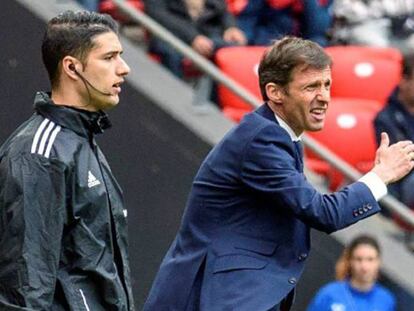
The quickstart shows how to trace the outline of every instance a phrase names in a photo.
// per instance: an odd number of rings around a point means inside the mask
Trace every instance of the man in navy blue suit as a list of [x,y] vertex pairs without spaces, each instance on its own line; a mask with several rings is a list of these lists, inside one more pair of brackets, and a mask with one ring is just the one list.
[[301,134],[306,130],[315,131],[322,129],[330,99],[331,73],[331,60],[321,47],[313,42],[293,37],[286,37],[271,46],[262,58],[259,68],[259,83],[265,103],[255,111],[249,114],[214,147],[202,164],[194,180],[180,229],[161,265],[144,308],[145,311],[182,311],[197,310],[206,311],[225,310],[250,311],[289,310],[293,299],[294,288],[303,270],[310,248],[310,227],[329,233],[345,227],[380,211],[377,200],[387,193],[386,185],[403,177],[414,167],[414,144],[410,141],[403,141],[390,146],[387,134],[383,133],[381,144],[377,151],[374,168],[358,181],[333,194],[321,194],[310,185],[303,174],[302,151],[299,144]]

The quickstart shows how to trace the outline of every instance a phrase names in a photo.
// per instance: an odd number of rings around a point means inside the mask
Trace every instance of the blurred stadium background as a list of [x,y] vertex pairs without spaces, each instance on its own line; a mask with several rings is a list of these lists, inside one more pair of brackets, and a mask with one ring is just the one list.
[[[119,107],[109,113],[114,126],[98,139],[125,193],[129,222],[131,268],[133,276],[133,286],[137,309],[142,306],[159,265],[178,228],[192,179],[200,163],[209,150],[234,124],[249,107],[244,103],[236,103],[222,112],[217,105],[207,104],[193,86],[176,78],[149,57],[142,43],[122,35],[125,57],[132,70],[123,89]],[[36,90],[49,90],[47,75],[41,62],[40,45],[46,21],[65,9],[82,9],[76,2],[68,0],[2,0],[0,15],[0,34],[2,50],[0,54],[0,97],[2,101],[0,117],[0,143],[4,141],[16,127],[32,113],[33,96]],[[397,297],[400,311],[414,311],[414,254],[404,247],[402,231],[389,218],[375,216],[352,227],[328,236],[314,231],[312,237],[313,248],[303,277],[298,287],[294,311],[302,311],[318,289],[334,278],[334,265],[345,243],[358,233],[370,233],[379,239],[383,248],[383,265],[381,282],[390,288]],[[356,99],[347,100],[343,88],[332,89],[339,94],[334,101],[336,114],[348,116],[344,123],[361,122],[363,128],[373,118],[373,111],[378,111],[377,103],[384,99],[382,94],[389,86],[380,83],[396,83],[394,71],[387,69],[386,79],[373,81],[376,87],[372,93],[380,98],[361,98],[357,105],[351,103]],[[309,180],[322,191],[330,191],[342,183],[342,177],[326,163],[308,153]],[[346,132],[349,141],[344,146],[358,149],[365,134],[356,132]],[[353,164],[362,171],[367,170],[372,160],[372,153]],[[329,147],[335,147],[322,133],[318,139]],[[238,81],[255,93],[255,86],[249,87],[249,82]],[[336,151],[343,157],[354,152],[350,149],[344,152]],[[230,62],[222,61],[221,71],[232,70],[224,66]],[[374,56],[362,56],[372,58],[372,62],[362,61],[376,65]],[[355,111],[362,107],[362,117]],[[220,95],[232,97],[222,90]],[[362,74],[371,69],[361,68]],[[344,64],[344,68],[349,68],[352,64]],[[338,51],[331,49],[332,55]],[[366,140],[361,143],[370,145]],[[362,54],[354,51],[358,57]]]

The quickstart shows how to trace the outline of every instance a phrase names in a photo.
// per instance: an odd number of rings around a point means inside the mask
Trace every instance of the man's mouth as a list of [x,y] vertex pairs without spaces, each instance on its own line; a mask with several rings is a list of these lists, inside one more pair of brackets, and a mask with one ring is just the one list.
[[116,91],[118,93],[122,92],[121,91],[121,84],[124,82],[122,81],[119,82],[112,85],[112,86]]
[[318,121],[323,121],[325,117],[326,111],[326,109],[322,108],[314,108],[310,110],[310,112],[314,119],[316,119]]

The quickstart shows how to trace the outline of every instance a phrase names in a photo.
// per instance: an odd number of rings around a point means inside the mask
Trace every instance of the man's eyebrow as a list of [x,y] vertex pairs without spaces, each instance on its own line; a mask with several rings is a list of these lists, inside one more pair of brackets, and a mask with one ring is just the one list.
[[103,56],[118,54],[122,54],[123,52],[123,50],[111,50],[102,54],[105,55]]
[[319,81],[308,82],[310,83],[305,84],[305,87],[311,87],[318,86],[322,84],[321,81],[317,80]]
[[330,85],[332,80],[328,79],[324,81],[314,81],[309,83],[304,86],[306,87],[313,87],[323,85]]

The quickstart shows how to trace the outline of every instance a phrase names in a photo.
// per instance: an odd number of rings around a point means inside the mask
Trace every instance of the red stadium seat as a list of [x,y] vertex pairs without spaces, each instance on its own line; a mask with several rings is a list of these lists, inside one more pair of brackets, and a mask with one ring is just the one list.
[[[373,125],[373,120],[381,108],[380,104],[374,101],[361,99],[341,98],[333,98],[330,104],[328,111],[324,129],[317,132],[307,132],[308,135],[315,139],[358,170],[363,173],[368,172],[372,167],[375,156],[376,148],[375,133]],[[324,175],[329,178],[329,186],[331,190],[335,190],[344,183],[343,176],[336,170],[332,168],[307,149],[305,149],[306,163],[311,170]]]
[[[250,46],[248,47],[229,47],[218,50],[215,56],[215,62],[222,72],[234,79],[260,99],[261,97],[258,79],[257,70],[260,61],[266,47]],[[239,116],[244,114],[244,113],[252,110],[251,106],[243,101],[243,100],[222,85],[218,85],[217,89],[219,102],[224,111],[231,111],[231,113],[226,115],[230,116],[235,121],[239,121]],[[238,116],[234,118],[233,116]]]
[[[101,13],[105,13],[110,15],[115,19],[123,23],[124,23],[128,22],[128,18],[126,17],[121,13],[119,11],[117,7],[113,2],[112,0],[104,0],[99,3],[99,12]],[[144,3],[140,0],[126,0],[127,3],[138,10],[144,11]]]
[[226,0],[227,7],[229,12],[233,15],[237,16],[242,10],[244,10],[248,3],[248,0]]
[[402,62],[402,55],[397,49],[360,46],[334,46],[325,48],[326,52],[333,58],[332,75],[333,80],[331,92],[332,97],[346,97],[368,99],[376,100],[383,104],[385,104],[388,97],[401,78]]

